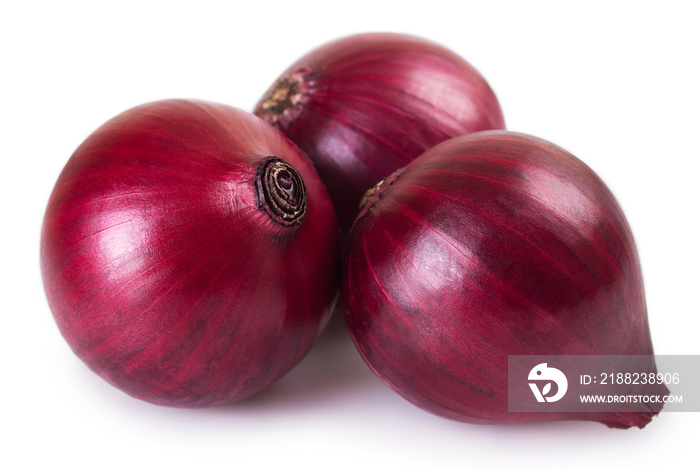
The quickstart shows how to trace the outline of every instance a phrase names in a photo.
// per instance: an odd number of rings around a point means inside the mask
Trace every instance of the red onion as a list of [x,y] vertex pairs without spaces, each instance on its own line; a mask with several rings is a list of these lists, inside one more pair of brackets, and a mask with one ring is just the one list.
[[508,355],[653,355],[648,325],[640,264],[630,229],[615,198],[597,175],[578,159],[554,145],[532,137],[505,132],[486,132],[457,138],[434,147],[367,193],[351,235],[343,281],[343,300],[347,323],[357,347],[368,364],[389,386],[414,404],[444,417],[475,423],[503,423],[560,419],[581,419],[599,421],[613,427],[645,426],[655,413],[509,413],[507,407]]
[[161,405],[188,407],[212,406],[243,399],[279,379],[305,356],[327,321],[338,289],[339,261],[339,228],[332,204],[310,161],[276,129],[249,113],[214,103],[173,100],[148,104],[126,111],[99,128],[76,150],[59,177],[47,207],[41,238],[41,264],[46,294],[59,328],[72,349],[91,369],[113,385],[135,397]]
[[414,37],[396,34],[362,34],[334,41],[310,52],[287,69],[256,106],[255,113],[280,129],[312,159],[331,196],[342,227],[347,230],[357,214],[358,203],[366,190],[434,145],[447,139],[471,132],[504,128],[504,121],[497,99],[482,76],[462,58],[437,44]]

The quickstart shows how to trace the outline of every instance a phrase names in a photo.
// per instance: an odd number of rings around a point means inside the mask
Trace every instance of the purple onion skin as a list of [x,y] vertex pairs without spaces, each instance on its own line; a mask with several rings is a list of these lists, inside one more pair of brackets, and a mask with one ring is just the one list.
[[[305,356],[327,322],[338,291],[340,230],[330,199],[311,162],[277,130],[251,114],[230,107],[206,102],[171,100],[146,104],[122,113],[96,130],[75,152],[61,173],[48,203],[41,235],[41,266],[47,298],[60,330],[75,353],[99,376],[130,395],[155,404],[182,407],[207,407],[245,399],[283,376]],[[294,169],[273,160],[270,167],[288,169],[269,182],[286,186],[293,205],[307,212],[281,224],[257,186],[259,173],[270,155],[280,158]],[[305,187],[306,209],[301,206]]]
[[255,113],[281,130],[312,159],[333,200],[342,228],[347,232],[357,214],[360,200],[365,191],[433,146],[447,139],[472,132],[504,128],[504,119],[496,97],[482,76],[461,57],[435,43],[411,36],[386,33],[373,33],[352,36],[329,43],[310,52],[287,69],[256,106]]
[[342,294],[347,324],[358,349],[373,371],[399,394],[421,408],[447,418],[474,423],[508,423],[567,419],[599,421],[611,427],[645,426],[656,413],[516,413],[507,411],[507,355],[555,354],[560,355],[653,355],[639,260],[630,228],[615,198],[599,177],[585,164],[559,147],[532,137],[506,132],[486,132],[452,139],[435,147],[395,174],[369,195],[353,228],[342,281]]

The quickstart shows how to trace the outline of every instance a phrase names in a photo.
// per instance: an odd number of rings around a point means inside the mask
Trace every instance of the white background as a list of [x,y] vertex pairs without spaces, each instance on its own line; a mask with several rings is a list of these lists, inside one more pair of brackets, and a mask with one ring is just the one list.
[[163,98],[188,97],[223,102],[248,110],[282,70],[308,50],[336,37],[367,31],[405,32],[430,38],[461,54],[484,74],[500,99],[508,128],[551,140],[586,161],[610,186],[626,212],[637,241],[644,273],[653,341],[657,354],[699,354],[700,309],[698,173],[700,123],[699,14],[693,2],[440,2],[323,1],[314,3],[295,0],[249,2],[11,2],[0,7],[0,201],[1,206],[0,386],[1,468],[48,468],[63,464],[72,468],[308,468],[447,468],[686,467],[696,455],[700,413],[664,413],[643,429],[611,430],[597,423],[565,422],[510,426],[480,426],[447,421],[417,409],[385,387],[363,363],[337,318],[308,357],[284,379],[250,400],[232,406],[201,410],[168,409],[136,401],[101,381],[74,356],[56,328],[44,297],[39,270],[39,233],[44,207],[61,168],[79,143],[107,119],[132,106]]

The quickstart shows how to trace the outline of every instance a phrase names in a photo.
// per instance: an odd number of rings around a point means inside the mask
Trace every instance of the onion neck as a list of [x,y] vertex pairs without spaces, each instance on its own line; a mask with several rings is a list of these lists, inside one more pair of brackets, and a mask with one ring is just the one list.
[[264,97],[256,113],[261,118],[274,125],[285,126],[297,116],[301,111],[303,99],[309,85],[309,76],[310,70],[307,68],[302,68],[280,78],[268,91]]
[[359,206],[359,212],[351,228],[351,231],[355,225],[369,210],[380,198],[383,193],[394,183],[403,172],[405,168],[400,168],[386,178],[377,183],[375,186],[366,191],[361,200]]
[[306,215],[307,207],[306,189],[302,177],[294,167],[277,157],[271,156],[263,160],[258,167],[255,182],[258,200],[258,208],[266,212],[269,217],[276,223],[285,227],[296,226],[302,223]]

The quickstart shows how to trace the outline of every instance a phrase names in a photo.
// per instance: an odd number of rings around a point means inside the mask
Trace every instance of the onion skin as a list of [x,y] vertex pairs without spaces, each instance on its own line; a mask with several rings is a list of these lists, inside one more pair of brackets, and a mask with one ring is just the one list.
[[447,418],[474,423],[506,423],[569,419],[598,421],[612,427],[645,426],[658,411],[609,413],[516,413],[507,411],[508,355],[653,355],[640,264],[630,228],[612,193],[589,167],[564,150],[537,138],[506,132],[486,132],[452,139],[428,151],[370,193],[352,231],[342,282],[342,294],[346,320],[356,346],[375,373],[399,394],[421,408]]
[[[147,104],[124,112],[99,128],[76,150],[59,177],[48,204],[41,234],[41,268],[48,301],[60,330],[75,353],[98,375],[132,396],[155,404],[182,407],[203,407],[225,404],[250,396],[283,376],[306,355],[328,319],[338,291],[340,231],[331,201],[311,162],[281,133],[253,115],[233,108],[206,102],[171,100]],[[270,167],[288,191],[287,197],[298,211],[286,221],[276,221],[257,185]],[[268,198],[279,196],[279,187]]]
[[490,87],[479,73],[461,57],[435,43],[411,36],[387,33],[371,33],[352,36],[331,42],[312,51],[290,66],[265,94],[255,108],[255,113],[281,130],[312,159],[333,200],[342,228],[347,231],[356,217],[360,200],[365,191],[436,144],[453,137],[478,131],[504,128],[503,116],[498,102]]

